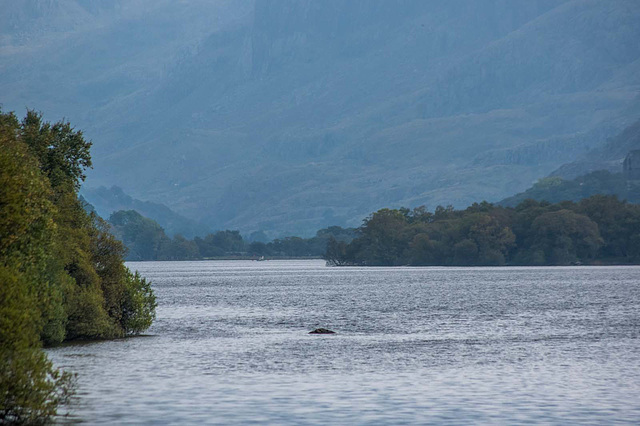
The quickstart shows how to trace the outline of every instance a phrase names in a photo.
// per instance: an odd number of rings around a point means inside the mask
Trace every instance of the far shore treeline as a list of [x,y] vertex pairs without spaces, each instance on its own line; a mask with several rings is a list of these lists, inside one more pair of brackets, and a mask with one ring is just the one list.
[[152,219],[144,217],[135,210],[123,210],[112,213],[109,219],[114,235],[122,241],[128,249],[127,260],[136,261],[159,260],[192,260],[222,258],[254,258],[263,256],[273,258],[319,258],[324,256],[329,239],[349,243],[356,235],[355,229],[336,226],[320,230],[313,238],[288,237],[277,239],[267,243],[256,241],[250,242],[244,239],[238,230],[225,230],[192,239],[188,239],[179,234],[170,239],[159,224]]
[[513,208],[481,202],[462,210],[439,206],[432,213],[423,208],[382,209],[369,216],[358,229],[335,226],[320,230],[313,238],[287,237],[266,243],[245,241],[239,231],[225,230],[189,240],[179,235],[169,238],[160,225],[132,210],[114,212],[109,219],[113,232],[129,248],[127,260],[183,260],[253,258],[264,256],[268,258],[296,258],[323,257],[332,266],[387,266],[410,265],[416,266],[529,265],[629,264],[640,263],[640,205],[627,203],[611,195],[595,195],[577,202],[565,201],[557,203],[527,199]]
[[381,266],[408,265],[424,266],[435,265],[464,266],[479,265],[552,265],[593,264],[640,264],[640,206],[619,200],[614,196],[595,195],[577,202],[566,201],[557,203],[539,202],[531,199],[523,201],[514,208],[497,206],[486,202],[473,204],[465,210],[437,207],[433,213],[422,207],[414,209],[382,209],[369,216],[357,231],[358,236],[349,243],[330,240],[325,257],[330,264]]
[[128,270],[124,264],[124,247],[109,231],[109,225],[97,216],[86,212],[77,194],[86,168],[91,167],[90,142],[85,141],[82,132],[74,130],[68,122],[47,123],[39,113],[30,110],[21,122],[13,113],[0,112],[0,423],[38,424],[47,423],[55,416],[59,405],[71,394],[73,375],[55,369],[40,347],[74,339],[98,339],[117,338],[139,333],[147,329],[155,317],[155,298],[148,281]]

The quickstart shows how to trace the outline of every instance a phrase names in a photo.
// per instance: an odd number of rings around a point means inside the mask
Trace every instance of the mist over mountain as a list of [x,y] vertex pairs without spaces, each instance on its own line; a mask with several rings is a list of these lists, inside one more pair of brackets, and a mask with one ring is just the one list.
[[622,165],[625,158],[629,152],[640,149],[640,120],[638,120],[626,128],[619,134],[608,139],[604,144],[586,152],[575,160],[567,164],[563,165],[553,172],[552,175],[570,179],[574,178],[580,175],[599,170],[606,170],[615,173],[620,173],[622,169]]
[[184,217],[174,212],[164,205],[147,201],[142,201],[135,199],[124,193],[122,189],[116,186],[109,188],[104,187],[92,188],[83,188],[82,193],[83,199],[90,204],[93,211],[103,218],[108,220],[112,214],[118,211],[134,210],[143,216],[153,220],[166,231],[167,235],[171,237],[179,234],[187,238],[192,238],[196,236],[202,236],[212,232],[207,226]]
[[630,176],[624,170],[623,161],[633,152],[640,152],[640,120],[637,120],[619,134],[607,140],[604,144],[581,155],[574,161],[563,165],[546,177],[541,179],[525,191],[503,199],[498,204],[510,207],[514,207],[528,199],[556,203],[564,201],[577,201],[596,195],[614,195],[620,199],[633,203],[640,203],[640,184],[634,176]]
[[346,0],[120,1],[78,0],[16,1],[0,0],[0,102],[5,110],[41,109],[47,119],[67,118],[94,141],[94,165],[86,186],[117,185],[137,199],[165,204],[176,212],[216,229],[265,230],[274,235],[309,234],[329,225],[357,226],[365,215],[382,207],[452,204],[458,208],[483,199],[495,201],[528,188],[537,179],[597,148],[640,117],[640,3],[635,0]]

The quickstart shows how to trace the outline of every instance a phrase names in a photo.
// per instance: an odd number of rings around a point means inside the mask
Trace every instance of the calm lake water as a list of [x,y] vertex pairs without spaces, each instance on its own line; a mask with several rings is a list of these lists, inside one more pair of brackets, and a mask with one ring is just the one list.
[[[321,261],[210,261],[129,263],[129,267],[151,279],[158,298],[157,320],[146,336],[115,341],[70,345],[47,350],[55,364],[78,373],[79,397],[70,420],[98,424],[223,424],[272,423],[280,424],[517,423],[640,423],[640,267],[476,268],[329,268]],[[331,328],[337,335],[307,335],[317,327]]]

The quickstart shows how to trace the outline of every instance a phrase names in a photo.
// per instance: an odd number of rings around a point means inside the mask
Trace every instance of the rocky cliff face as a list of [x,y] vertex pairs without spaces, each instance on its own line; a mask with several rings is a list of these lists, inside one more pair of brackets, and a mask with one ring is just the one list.
[[633,0],[609,2],[593,0],[438,1],[434,0],[280,0],[154,2],[139,0],[131,14],[116,8],[105,10],[98,1],[68,2],[93,6],[80,11],[100,23],[67,31],[64,42],[51,42],[60,55],[50,56],[27,43],[37,54],[26,54],[16,44],[4,45],[0,54],[15,65],[0,65],[0,90],[4,95],[4,108],[38,107],[57,118],[64,116],[86,129],[95,144],[96,167],[88,184],[118,185],[137,198],[165,203],[179,212],[218,227],[307,234],[329,224],[356,225],[369,212],[383,206],[453,204],[459,206],[484,199],[495,200],[528,187],[532,182],[601,143],[638,118],[640,77],[640,4]]

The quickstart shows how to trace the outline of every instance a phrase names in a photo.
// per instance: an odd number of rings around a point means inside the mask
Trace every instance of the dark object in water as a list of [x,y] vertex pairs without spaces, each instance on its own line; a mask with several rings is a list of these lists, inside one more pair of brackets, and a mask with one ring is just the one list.
[[336,334],[335,332],[324,328],[318,328],[308,333],[311,334]]

